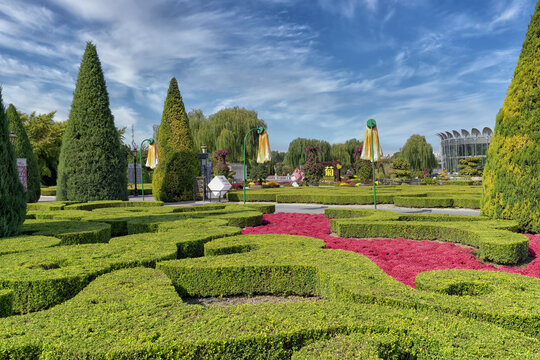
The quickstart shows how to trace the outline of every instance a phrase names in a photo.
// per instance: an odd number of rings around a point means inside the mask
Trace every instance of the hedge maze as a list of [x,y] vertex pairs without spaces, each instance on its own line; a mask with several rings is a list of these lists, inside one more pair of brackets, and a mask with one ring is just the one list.
[[[21,236],[0,240],[0,359],[126,359],[130,358],[197,359],[540,359],[540,279],[514,274],[468,270],[439,270],[419,274],[416,290],[396,281],[365,256],[342,250],[328,250],[321,239],[289,235],[241,235],[241,227],[261,225],[263,213],[274,212],[274,205],[213,204],[194,207],[172,207],[154,203],[114,202],[76,203],[57,202],[32,204]],[[400,234],[404,232],[422,237],[474,244],[480,256],[505,263],[522,260],[527,238],[513,232],[515,224],[509,221],[494,222],[480,218],[396,214],[384,211],[338,209],[326,212],[335,231],[361,236],[368,233]],[[259,294],[313,296],[318,300],[205,307],[187,302],[188,297],[250,296]]]

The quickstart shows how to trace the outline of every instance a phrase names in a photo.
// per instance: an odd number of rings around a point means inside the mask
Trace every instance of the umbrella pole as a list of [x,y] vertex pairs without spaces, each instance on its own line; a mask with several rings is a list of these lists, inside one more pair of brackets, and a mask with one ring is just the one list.
[[373,184],[374,204],[374,209],[377,209],[376,202],[376,191],[375,176],[374,153],[373,134],[373,127],[371,127],[371,146],[372,164],[373,180]]

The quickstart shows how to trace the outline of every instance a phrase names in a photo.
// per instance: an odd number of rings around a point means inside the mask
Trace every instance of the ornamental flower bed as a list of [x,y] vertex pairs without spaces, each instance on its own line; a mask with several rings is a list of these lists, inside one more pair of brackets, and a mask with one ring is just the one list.
[[393,239],[361,239],[343,238],[330,235],[330,222],[323,214],[317,215],[289,213],[279,213],[275,214],[264,214],[263,219],[263,226],[243,228],[242,234],[284,234],[299,235],[319,238],[325,241],[328,249],[341,249],[351,251],[365,255],[373,261],[390,276],[407,285],[415,288],[415,278],[417,274],[427,271],[445,269],[471,269],[509,272],[540,278],[540,258],[536,255],[540,254],[540,234],[532,235],[526,235],[530,238],[529,249],[529,254],[534,260],[521,267],[497,266],[481,262],[474,256],[472,248],[449,243],[424,240],[418,241],[401,238]]

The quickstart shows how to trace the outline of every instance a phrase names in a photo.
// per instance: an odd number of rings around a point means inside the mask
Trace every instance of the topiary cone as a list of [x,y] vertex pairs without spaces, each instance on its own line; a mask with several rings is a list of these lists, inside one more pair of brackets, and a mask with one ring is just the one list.
[[536,5],[515,71],[514,76],[502,108],[497,116],[494,134],[489,147],[487,161],[483,175],[483,193],[481,209],[482,214],[493,218],[514,219],[518,221],[522,231],[536,233],[540,233],[540,71],[540,0]]

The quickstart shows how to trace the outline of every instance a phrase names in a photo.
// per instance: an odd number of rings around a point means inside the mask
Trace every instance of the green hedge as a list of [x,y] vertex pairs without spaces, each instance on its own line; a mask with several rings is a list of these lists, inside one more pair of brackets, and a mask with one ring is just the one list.
[[454,207],[454,200],[451,198],[422,197],[407,197],[395,196],[393,200],[394,205],[404,207],[432,208],[447,207]]
[[0,318],[8,316],[12,314],[13,310],[12,311],[13,301],[13,292],[10,290],[4,289],[0,289]]
[[59,238],[48,236],[18,236],[14,237],[0,239],[0,256],[3,255],[13,253],[23,252],[39,248],[44,248],[49,247],[56,246],[60,245],[61,241]]
[[106,201],[92,201],[88,202],[69,205],[65,206],[64,209],[69,210],[92,210],[100,208],[121,207],[158,207],[163,205],[163,202],[157,201],[129,201],[111,200]]
[[92,243],[107,243],[111,237],[111,226],[108,224],[95,222],[75,221],[38,220],[26,220],[22,228],[23,233],[30,235],[39,235],[52,236],[60,239],[63,245],[83,244]]

